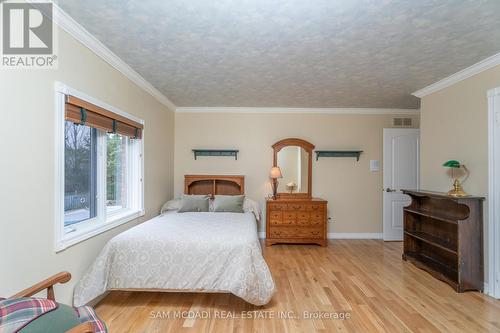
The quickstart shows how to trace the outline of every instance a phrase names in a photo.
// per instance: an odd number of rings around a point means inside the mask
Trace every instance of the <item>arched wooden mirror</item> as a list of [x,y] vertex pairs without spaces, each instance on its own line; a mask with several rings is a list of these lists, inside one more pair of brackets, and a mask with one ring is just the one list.
[[272,147],[274,151],[273,163],[273,167],[279,167],[281,174],[281,178],[277,179],[277,198],[311,198],[312,188],[312,157],[314,145],[304,140],[296,138],[289,138],[276,142]]

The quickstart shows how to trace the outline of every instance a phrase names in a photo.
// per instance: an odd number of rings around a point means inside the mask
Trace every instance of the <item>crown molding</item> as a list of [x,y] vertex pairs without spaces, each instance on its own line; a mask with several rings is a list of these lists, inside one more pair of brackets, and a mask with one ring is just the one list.
[[[109,49],[101,42],[70,16],[54,2],[49,0],[53,5],[53,22],[56,24],[106,62],[125,76],[134,83],[152,96],[171,111],[176,111],[176,106],[171,101],[125,62]],[[27,0],[27,2],[35,5],[41,1],[39,0]]]
[[500,65],[500,52],[475,64],[432,84],[411,94],[419,98],[421,98],[430,94],[446,88],[466,79],[482,72],[498,65]]
[[401,115],[419,115],[419,109],[403,109],[369,108],[286,108],[264,107],[178,107],[175,113],[235,113],[258,114],[339,114],[347,114],[370,115],[390,115],[394,114]]

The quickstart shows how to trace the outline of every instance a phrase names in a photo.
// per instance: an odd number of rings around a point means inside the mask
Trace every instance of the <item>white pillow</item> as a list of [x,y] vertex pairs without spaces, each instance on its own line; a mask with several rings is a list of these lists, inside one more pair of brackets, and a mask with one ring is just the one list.
[[171,211],[178,211],[181,205],[181,199],[174,199],[168,201],[161,207],[160,214],[163,214],[164,212]]
[[243,203],[243,210],[245,213],[250,212],[251,212],[254,214],[257,221],[260,221],[261,217],[261,210],[259,205],[256,201],[246,198],[245,199]]

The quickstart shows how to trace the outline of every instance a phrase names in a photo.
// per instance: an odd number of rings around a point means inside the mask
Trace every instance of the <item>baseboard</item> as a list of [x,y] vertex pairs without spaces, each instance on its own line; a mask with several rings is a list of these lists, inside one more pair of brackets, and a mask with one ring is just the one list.
[[[328,233],[327,236],[328,239],[383,239],[383,234],[381,233]],[[265,239],[266,235],[265,231],[263,232],[258,232],[258,237],[261,239]]]
[[103,295],[98,296],[87,303],[85,305],[92,307],[94,307],[103,299],[111,292],[109,291],[107,291],[102,294]]
[[328,239],[383,239],[383,234],[381,233],[328,233],[327,236]]

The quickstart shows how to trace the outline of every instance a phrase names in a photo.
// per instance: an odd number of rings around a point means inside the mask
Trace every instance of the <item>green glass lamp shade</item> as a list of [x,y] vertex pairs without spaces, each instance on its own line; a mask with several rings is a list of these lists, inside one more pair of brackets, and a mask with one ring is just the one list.
[[448,190],[448,195],[456,197],[462,197],[467,196],[467,194],[463,189],[460,182],[459,177],[455,178],[454,171],[454,169],[458,169],[462,168],[465,170],[466,174],[464,181],[468,178],[469,172],[467,168],[458,161],[456,160],[450,160],[446,162],[441,166],[452,168],[452,178],[454,178],[453,188],[449,192]]
[[446,162],[441,166],[452,168],[459,168],[461,167],[461,163],[458,161],[454,160],[450,160]]

